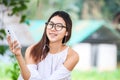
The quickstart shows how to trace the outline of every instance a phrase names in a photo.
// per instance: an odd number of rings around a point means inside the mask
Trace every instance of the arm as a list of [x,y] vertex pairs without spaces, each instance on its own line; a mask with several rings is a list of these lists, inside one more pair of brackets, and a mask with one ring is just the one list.
[[[30,52],[33,46],[29,46],[31,47],[28,47],[25,53],[25,61],[24,61],[26,65],[27,66],[25,66],[28,71],[30,72],[28,74],[27,71],[23,70],[26,68],[23,68],[21,66],[21,74],[18,79],[19,80],[24,80],[22,79],[27,80],[42,80],[42,79],[37,69],[37,65],[35,64],[37,64],[30,55]],[[21,63],[21,65],[22,65],[22,64]]]
[[23,55],[18,55],[20,56],[16,56],[16,58],[20,67],[21,73],[24,79],[24,80],[28,80],[30,76],[30,72],[26,65],[26,64],[22,56]]
[[[31,75],[31,74],[30,68],[32,67],[32,68],[37,65],[34,64],[36,64],[33,59],[29,56],[30,51],[32,47],[33,46],[31,46],[27,48],[25,54],[25,61],[22,56],[23,55],[17,56],[16,57],[16,58],[18,61],[20,67],[22,78],[23,76],[24,80],[29,80],[29,79]],[[33,64],[33,66],[29,66],[29,64]]]
[[10,36],[8,36],[7,39],[9,46],[11,51],[15,56],[21,69],[21,70],[24,80],[28,80],[30,76],[30,72],[27,67],[21,52],[21,48],[17,46],[19,45],[17,41],[13,41],[13,43]]
[[67,58],[65,62],[64,61],[64,65],[68,70],[72,71],[75,66],[78,62],[79,61],[79,57],[78,53],[76,53],[73,49],[69,48]]

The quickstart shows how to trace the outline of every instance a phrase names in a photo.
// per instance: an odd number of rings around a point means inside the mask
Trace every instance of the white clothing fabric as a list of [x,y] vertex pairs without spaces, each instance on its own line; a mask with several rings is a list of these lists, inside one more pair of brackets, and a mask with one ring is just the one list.
[[[69,46],[68,48],[67,46],[67,48],[60,52],[55,54],[48,53],[48,56],[47,54],[46,58],[36,65],[37,64],[31,64],[27,65],[27,66],[30,71],[31,75],[29,79],[30,80],[71,80],[71,71],[70,71],[62,64],[65,62],[67,55]],[[21,75],[20,75],[18,79],[19,80],[24,80]]]

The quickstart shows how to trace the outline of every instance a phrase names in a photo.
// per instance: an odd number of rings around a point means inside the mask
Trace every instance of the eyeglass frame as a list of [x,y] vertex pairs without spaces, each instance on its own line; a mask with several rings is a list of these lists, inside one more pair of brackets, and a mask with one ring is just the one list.
[[[64,27],[62,23],[55,23],[51,21],[50,20],[50,22],[46,22],[46,24],[45,22],[47,29],[51,29],[49,30],[53,29],[54,26],[54,28],[56,31],[60,31],[64,28],[68,28],[65,26]],[[61,24],[61,26],[58,26],[62,28],[59,30],[56,29],[56,25],[59,24]],[[51,22],[51,24],[52,27],[50,28],[47,27],[48,26],[50,25],[49,23]]]

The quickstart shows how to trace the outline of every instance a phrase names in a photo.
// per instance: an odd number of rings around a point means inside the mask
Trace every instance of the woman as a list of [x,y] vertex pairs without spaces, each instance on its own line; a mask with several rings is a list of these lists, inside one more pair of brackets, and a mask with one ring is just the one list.
[[71,34],[72,24],[72,22],[70,18],[69,14],[63,11],[56,11],[56,12],[52,14],[50,18],[48,20],[45,27],[45,31],[44,31],[42,39],[38,43],[27,48],[25,55],[25,61],[23,58],[21,53],[21,49],[16,46],[18,46],[18,42],[17,41],[11,42],[10,36],[8,36],[8,42],[10,46],[10,49],[15,55],[20,67],[21,71],[21,75],[19,76],[18,80],[71,80],[71,78],[70,74],[73,69],[79,60],[79,57],[77,53],[72,49],[66,45],[65,44],[70,38]]

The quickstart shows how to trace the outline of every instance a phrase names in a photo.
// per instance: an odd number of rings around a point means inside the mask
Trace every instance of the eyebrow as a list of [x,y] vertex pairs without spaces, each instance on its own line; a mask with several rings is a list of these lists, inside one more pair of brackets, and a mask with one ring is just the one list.
[[[55,23],[56,24],[62,24],[64,27],[63,23]],[[54,22],[53,21],[49,21],[49,22],[54,23]]]

